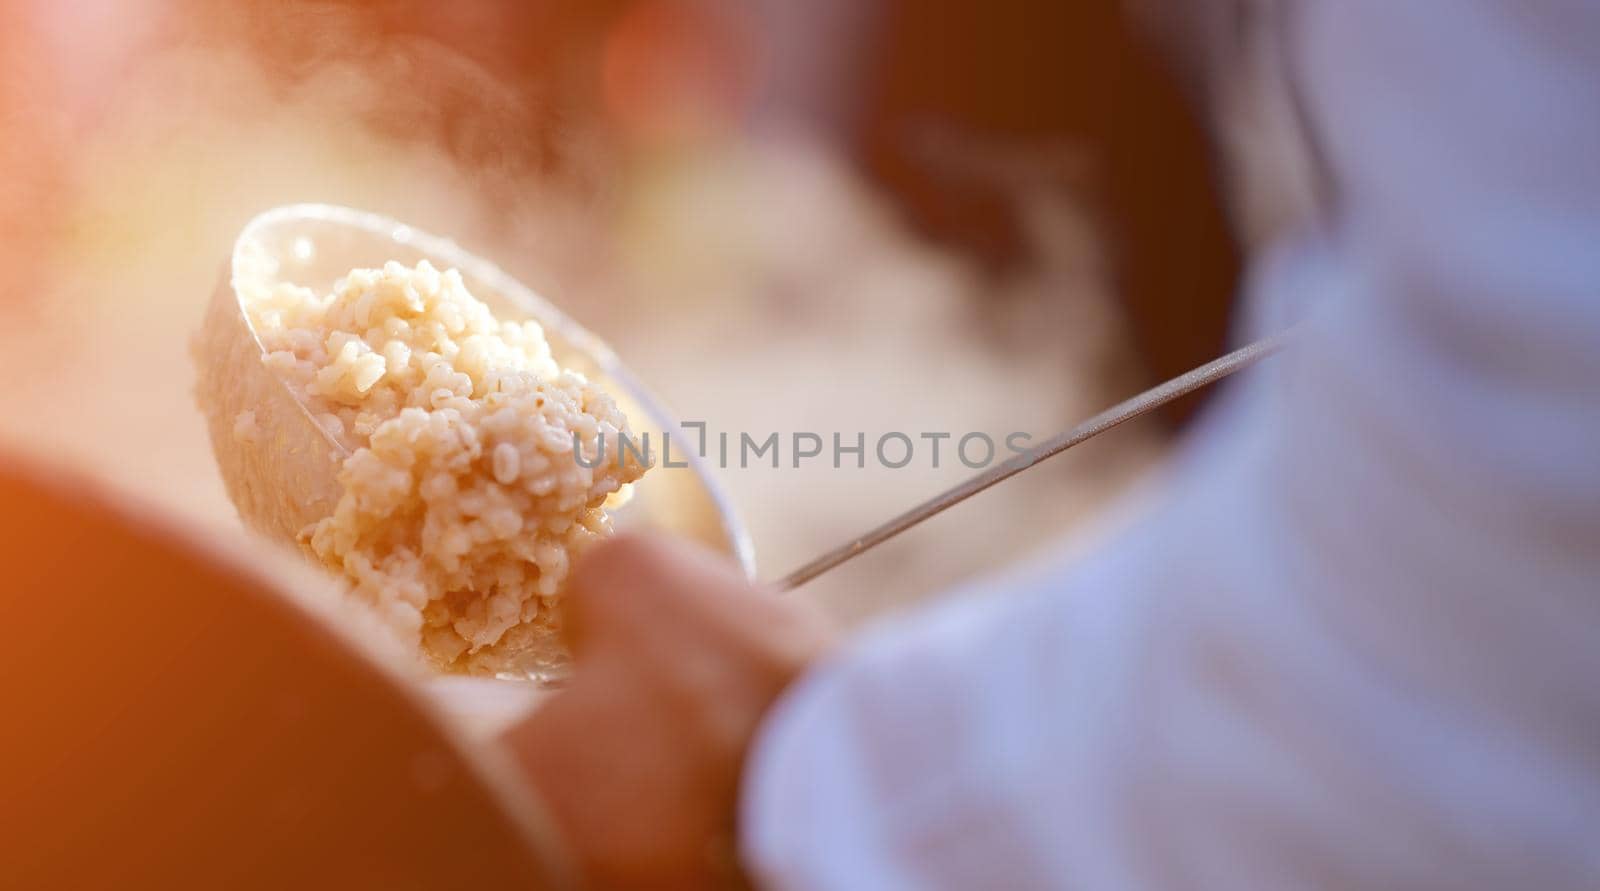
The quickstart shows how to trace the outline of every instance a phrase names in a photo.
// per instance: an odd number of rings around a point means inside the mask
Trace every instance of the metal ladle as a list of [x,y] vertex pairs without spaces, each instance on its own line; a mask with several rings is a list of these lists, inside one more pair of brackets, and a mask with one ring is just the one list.
[[[291,542],[309,525],[331,514],[340,494],[336,471],[352,449],[317,423],[311,411],[261,361],[263,347],[245,309],[239,275],[261,273],[324,291],[353,267],[378,267],[392,259],[411,264],[425,257],[440,268],[459,268],[472,291],[502,315],[536,319],[544,327],[555,357],[564,366],[581,372],[612,394],[627,414],[664,431],[676,428],[675,422],[629,373],[609,347],[514,278],[449,241],[379,215],[332,205],[307,204],[275,208],[253,219],[242,232],[214,295],[195,347],[202,371],[197,388],[224,481],[246,525],[270,538]],[[1123,402],[1030,450],[983,472],[801,566],[774,583],[779,590],[791,590],[969,498],[1080,443],[1275,354],[1287,344],[1293,331],[1267,337]],[[654,475],[626,510],[628,522],[689,538],[729,556],[753,579],[755,570],[752,545],[730,504],[697,455],[684,456],[691,473]],[[236,428],[243,412],[250,412],[258,440],[247,442]],[[265,256],[271,269],[243,269]]]

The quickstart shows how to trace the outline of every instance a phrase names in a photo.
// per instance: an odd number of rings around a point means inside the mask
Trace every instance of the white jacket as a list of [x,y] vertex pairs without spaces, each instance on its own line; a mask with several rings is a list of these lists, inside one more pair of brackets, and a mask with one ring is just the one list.
[[1589,0],[1302,0],[1289,21],[1284,59],[1331,188],[1323,211],[1254,264],[1253,327],[1271,328],[1304,309],[1314,318],[1308,340],[1237,381],[1178,460],[1168,487],[1132,527],[1086,559],[1049,566],[870,633],[788,693],[762,730],[746,774],[742,821],[744,856],[772,889],[1255,888],[1600,888],[1600,3]]

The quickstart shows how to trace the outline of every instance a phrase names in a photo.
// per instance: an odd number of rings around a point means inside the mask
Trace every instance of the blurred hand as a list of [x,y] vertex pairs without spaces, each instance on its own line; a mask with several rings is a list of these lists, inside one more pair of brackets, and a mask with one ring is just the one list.
[[800,601],[757,591],[729,564],[697,548],[665,540],[622,536],[597,547],[574,569],[565,598],[565,621],[577,665],[572,681],[504,737],[568,837],[588,881],[601,888],[718,888],[744,885],[736,857],[735,818],[741,769],[754,732],[773,701],[826,647],[829,636],[819,615]]

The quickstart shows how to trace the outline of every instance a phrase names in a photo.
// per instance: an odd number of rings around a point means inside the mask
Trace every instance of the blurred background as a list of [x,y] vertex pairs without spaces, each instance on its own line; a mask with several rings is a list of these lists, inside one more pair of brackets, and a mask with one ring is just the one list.
[[[1222,351],[1246,228],[1230,229],[1209,165],[1213,147],[1195,113],[1242,115],[1226,94],[1184,94],[1194,70],[1163,68],[1134,11],[1119,4],[1024,0],[561,0],[364,3],[297,0],[10,0],[0,6],[0,390],[0,441],[79,466],[225,535],[239,534],[193,400],[188,342],[241,224],[266,207],[303,200],[347,204],[393,215],[492,258],[603,336],[678,415],[730,432],[921,432],[1049,433]],[[1077,527],[1148,471],[1197,405],[1189,401],[1035,470],[820,581],[810,591],[850,621],[874,614],[1030,553]],[[969,473],[947,457],[941,466],[727,470],[719,473],[752,531],[764,577],[774,577]],[[1248,20],[1225,13],[1205,27],[1239,30]]]

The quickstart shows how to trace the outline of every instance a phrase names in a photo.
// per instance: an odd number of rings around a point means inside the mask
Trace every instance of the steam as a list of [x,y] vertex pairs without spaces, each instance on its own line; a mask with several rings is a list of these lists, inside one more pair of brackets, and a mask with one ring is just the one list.
[[[969,430],[1047,434],[1123,395],[1116,321],[1105,299],[1095,236],[1069,195],[1041,191],[1029,198],[1028,227],[1042,262],[1012,282],[987,283],[967,263],[918,243],[838,158],[777,126],[759,140],[735,135],[678,155],[628,156],[598,121],[562,108],[548,91],[515,85],[426,33],[379,37],[373,14],[341,5],[106,2],[84,4],[115,20],[85,29],[129,37],[79,44],[48,39],[51,4],[38,4],[0,33],[0,181],[0,375],[0,439],[79,465],[216,530],[234,525],[191,394],[187,344],[240,226],[263,208],[307,200],[366,207],[444,234],[504,265],[607,338],[678,414],[729,431]],[[1118,443],[1034,472],[1044,478],[994,492],[817,588],[854,615],[946,584],[1045,542],[1107,498],[1150,461],[1156,443],[1129,430]],[[752,528],[767,575],[775,575],[961,477],[965,468],[949,463],[937,471],[745,470],[725,477]]]

